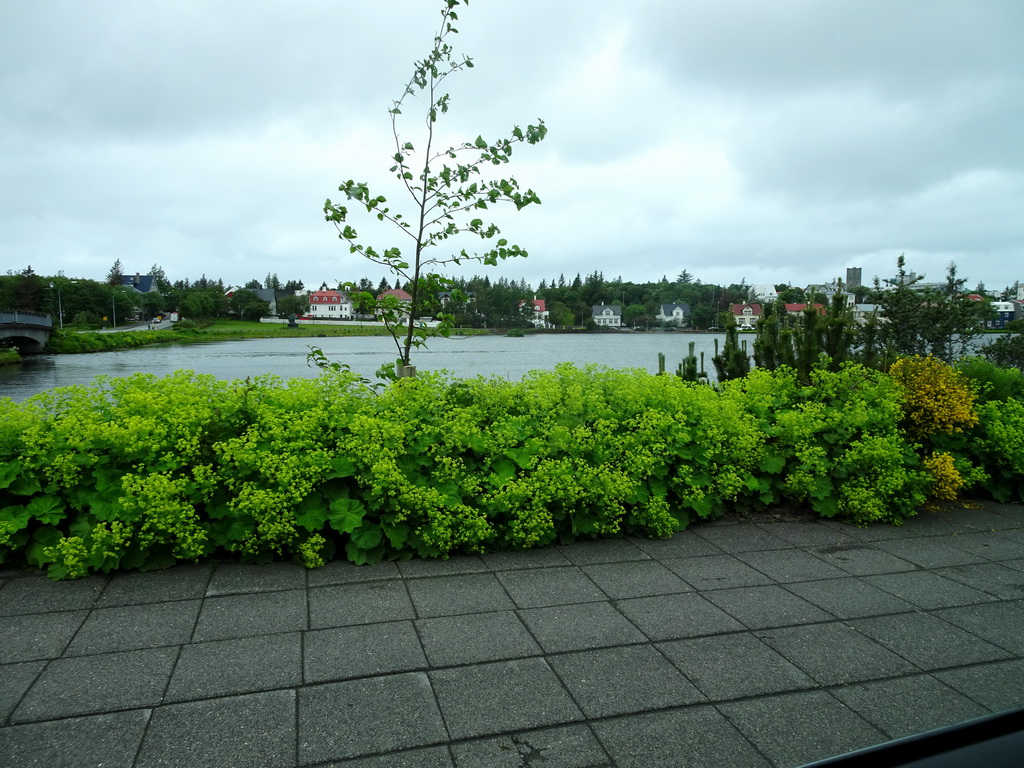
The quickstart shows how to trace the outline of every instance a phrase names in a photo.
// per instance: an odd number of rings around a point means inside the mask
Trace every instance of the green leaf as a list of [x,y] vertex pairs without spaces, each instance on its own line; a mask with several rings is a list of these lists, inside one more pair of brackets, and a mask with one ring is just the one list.
[[488,143],[481,137],[483,136],[478,136],[475,141],[474,144],[475,147],[481,149],[488,149]]
[[26,559],[29,564],[41,569],[50,560],[44,554],[44,550],[57,544],[64,537],[59,530],[51,526],[47,526],[36,530],[26,551]]
[[381,544],[384,535],[380,525],[371,523],[366,525],[365,523],[351,532],[351,541],[355,543],[360,549],[369,550],[374,548]]
[[312,494],[303,500],[296,514],[296,524],[311,532],[320,530],[327,521],[329,514],[329,508],[327,502],[318,494]]
[[351,533],[362,525],[364,516],[366,512],[364,505],[357,500],[348,498],[340,498],[334,500],[330,505],[329,521],[332,528],[341,533]]
[[336,456],[331,462],[329,471],[324,476],[328,479],[334,479],[354,476],[356,473],[356,468],[351,459],[346,456]]
[[32,499],[27,508],[31,515],[44,524],[55,524],[63,520],[66,515],[66,508],[64,502],[52,496],[37,496]]
[[8,488],[21,471],[21,462],[17,459],[1,464],[0,465],[0,489]]
[[510,460],[504,457],[495,459],[492,466],[493,474],[490,479],[493,485],[498,486],[503,485],[512,479],[516,473],[516,465]]

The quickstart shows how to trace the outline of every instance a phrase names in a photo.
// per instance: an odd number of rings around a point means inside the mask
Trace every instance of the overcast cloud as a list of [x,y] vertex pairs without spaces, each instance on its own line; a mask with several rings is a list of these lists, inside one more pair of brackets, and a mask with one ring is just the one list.
[[[939,281],[952,260],[969,282],[997,290],[1024,278],[1024,8],[1020,0],[777,0],[767,3],[750,0],[475,0],[461,12],[454,45],[477,65],[447,81],[453,107],[441,124],[446,143],[501,135],[543,117],[550,131],[542,145],[517,148],[510,172],[540,195],[544,205],[498,216],[505,236],[530,251],[530,258],[465,271],[530,282],[594,271],[640,283],[687,270],[705,283],[810,283],[830,280],[859,265],[866,279],[893,274],[897,255],[905,251],[909,268]],[[274,273],[307,285],[385,275],[351,254],[322,217],[322,202],[351,177],[398,201],[387,171],[393,151],[387,111],[407,80],[414,60],[428,53],[442,4],[431,0],[177,0],[167,3],[133,0],[36,0],[0,6],[0,269],[103,279],[116,258],[130,274],[160,263],[171,280],[208,275],[236,285]],[[361,226],[377,245],[397,244],[390,231]],[[400,126],[415,144],[421,123],[417,117]]]

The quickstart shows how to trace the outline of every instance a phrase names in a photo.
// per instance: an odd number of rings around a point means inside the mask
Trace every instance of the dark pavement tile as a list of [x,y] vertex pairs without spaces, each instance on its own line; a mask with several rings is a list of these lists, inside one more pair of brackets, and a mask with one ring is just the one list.
[[970,552],[958,546],[959,537],[921,537],[880,542],[874,546],[880,549],[924,568],[931,569],[986,561],[984,557]]
[[861,576],[918,570],[916,565],[889,553],[875,548],[871,543],[850,543],[814,548],[809,551],[824,561],[852,575]]
[[296,738],[295,693],[291,689],[162,706],[154,711],[134,768],[151,768],[173,766],[231,766],[235,768],[290,768],[296,764]]
[[141,572],[135,571],[113,573],[96,605],[100,608],[147,603],[154,603],[203,598],[213,567],[212,563],[197,564],[179,563],[170,568],[158,571]]
[[796,766],[885,742],[886,735],[822,690],[774,696],[748,701],[719,705],[718,709],[765,755],[778,766]]
[[915,610],[916,606],[868,584],[859,578],[848,577],[841,579],[835,579],[787,584],[786,589],[841,619],[853,618],[906,612]]
[[549,657],[548,661],[589,719],[644,712],[696,703],[706,700],[703,694],[661,654],[648,644],[577,652]]
[[993,601],[991,596],[929,571],[914,571],[905,573],[862,577],[864,582],[924,609],[930,610]]
[[307,581],[310,588],[333,585],[393,579],[399,578],[400,574],[397,563],[390,561],[383,561],[369,565],[358,565],[346,560],[333,560],[321,567],[310,569],[307,574]]
[[517,570],[533,568],[567,566],[572,564],[557,547],[548,547],[539,549],[488,553],[480,556],[481,561],[492,571]]
[[781,628],[759,632],[758,637],[822,685],[836,685],[913,673],[918,670],[912,663],[840,622]]
[[452,760],[447,746],[423,747],[344,761],[339,763],[331,762],[327,768],[454,768],[455,764]]
[[396,563],[402,576],[407,579],[438,576],[446,576],[458,574],[479,573],[489,570],[480,557],[476,555],[455,555],[446,560],[438,558],[416,558]]
[[801,582],[820,579],[844,577],[847,573],[807,552],[791,549],[778,551],[741,553],[736,557],[779,583]]
[[69,717],[134,708],[149,707],[160,703],[178,655],[178,647],[171,647],[53,660],[28,691],[10,719],[16,723]]
[[1005,658],[1010,655],[1005,651],[930,615],[918,613],[852,620],[848,623],[862,633],[876,640],[924,670],[931,670]]
[[257,635],[299,631],[307,629],[307,603],[306,590],[285,591],[235,595],[207,598],[203,604],[193,638],[195,643]]
[[1018,559],[1024,551],[1024,531],[1018,530],[1005,530],[994,533],[990,531],[970,533],[958,536],[956,540],[957,546],[965,551],[978,555],[989,561],[998,561]]
[[532,658],[432,671],[429,675],[449,732],[454,740],[564,724],[585,719],[547,663],[542,658]]
[[819,521],[811,522],[794,522],[762,523],[756,524],[767,532],[787,542],[792,546],[806,549],[817,547],[835,545],[851,541],[852,537],[845,533],[843,529],[824,525]]
[[275,591],[304,589],[306,585],[306,568],[291,562],[273,562],[265,564],[250,564],[228,563],[218,564],[209,582],[206,593],[209,596],[217,596]]
[[150,710],[145,709],[24,725],[0,729],[0,765],[21,768],[83,768],[87,766],[103,766],[107,768],[131,768],[150,716]]
[[[410,672],[400,674],[305,687],[299,690],[298,707],[299,736],[298,741],[299,764],[321,763],[448,742],[448,737],[429,680],[424,672]],[[478,698],[480,694],[475,690],[469,696]]]
[[657,562],[648,560],[617,563],[609,563],[585,566],[581,569],[611,598],[618,599],[677,593],[691,591],[691,587],[662,564]]
[[1014,600],[1024,598],[1024,572],[995,563],[983,563],[938,569],[935,572],[942,576],[1003,600]]
[[397,621],[311,631],[304,635],[304,660],[305,680],[308,684],[423,669],[428,665],[412,621]]
[[985,708],[929,675],[919,675],[910,677],[840,687],[830,691],[833,695],[892,739],[920,734],[937,728],[954,725],[989,714]]
[[427,578],[408,580],[406,584],[418,617],[431,617],[513,609],[515,605],[493,573],[481,573],[479,574],[455,575],[437,578]]
[[37,661],[0,666],[0,710],[0,724],[6,721],[25,693],[37,678],[45,666],[45,662]]
[[731,555],[713,555],[709,556],[667,560],[663,564],[687,582],[694,589],[703,591],[707,590],[771,584],[772,580],[767,576]]
[[744,629],[743,625],[701,596],[695,593],[680,594],[619,601],[615,606],[652,641],[660,641],[730,632]]
[[1007,601],[936,611],[934,615],[1019,656],[1024,656],[1024,601]]
[[605,720],[592,724],[593,731],[619,768],[679,768],[683,766],[728,766],[732,768],[768,768],[772,765],[762,757],[736,728],[714,708],[697,706],[673,711],[630,716]]
[[557,548],[561,553],[574,564],[579,566],[605,563],[644,560],[650,559],[649,555],[636,545],[632,539],[599,539],[578,541],[574,544]]
[[92,607],[103,590],[109,578],[105,575],[99,576],[92,576],[78,580],[56,582],[40,574],[11,579],[0,588],[0,616],[8,616],[88,609]]
[[709,526],[701,525],[694,528],[694,532],[710,543],[729,554],[745,552],[784,549],[792,546],[789,542],[755,525],[745,524],[732,525]]
[[674,641],[657,644],[658,649],[712,701],[719,701],[816,687],[816,683],[798,668],[750,633],[736,633],[723,635]]
[[313,589],[309,590],[310,629],[317,629],[377,622],[383,622],[412,619],[416,615],[403,580],[391,580],[349,584]]
[[201,604],[200,600],[122,606],[93,610],[67,649],[67,655],[84,655],[181,644],[189,642],[195,627]]
[[934,677],[982,705],[992,712],[999,712],[1024,707],[1024,660],[1020,659],[988,663],[941,671],[933,673]]
[[88,611],[77,611],[47,614],[35,614],[0,618],[0,664],[5,664],[24,661],[55,658],[61,655],[87,617]]
[[297,633],[273,635],[185,645],[172,675],[165,699],[169,702],[226,696],[296,686],[302,684],[301,635]]
[[736,619],[748,629],[759,629],[831,620],[832,616],[806,601],[778,586],[761,586],[708,592],[705,596],[713,603]]
[[519,571],[504,571],[496,574],[498,579],[519,608],[528,608],[561,605],[606,599],[604,593],[577,567],[557,567],[555,568],[542,568]]
[[431,666],[438,667],[494,661],[540,655],[541,649],[516,615],[510,611],[495,612],[421,619],[415,622],[424,650]]
[[607,602],[592,602],[570,605],[520,610],[518,614],[546,653],[553,653],[646,642],[647,637]]
[[627,540],[632,542],[637,548],[656,559],[662,560],[724,554],[722,550],[696,534],[691,530],[686,530],[675,533],[670,539],[651,539],[639,537],[628,537]]
[[609,764],[609,758],[589,728],[583,724],[524,732],[517,734],[460,743],[451,746],[458,768],[519,768],[530,765],[540,765],[546,768],[590,768]]

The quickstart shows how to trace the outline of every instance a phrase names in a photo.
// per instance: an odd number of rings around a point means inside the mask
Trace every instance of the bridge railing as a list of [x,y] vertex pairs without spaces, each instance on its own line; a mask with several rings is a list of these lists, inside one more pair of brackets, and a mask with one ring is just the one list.
[[0,310],[0,324],[6,324],[29,325],[51,328],[53,327],[53,321],[51,316],[38,313],[19,310]]

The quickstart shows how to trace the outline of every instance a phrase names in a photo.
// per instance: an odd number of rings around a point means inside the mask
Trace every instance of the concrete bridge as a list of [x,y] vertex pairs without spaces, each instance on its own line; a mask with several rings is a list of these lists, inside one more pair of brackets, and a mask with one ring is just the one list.
[[21,354],[34,354],[41,353],[52,332],[52,318],[48,315],[16,310],[1,310],[0,315],[0,346],[15,346]]

